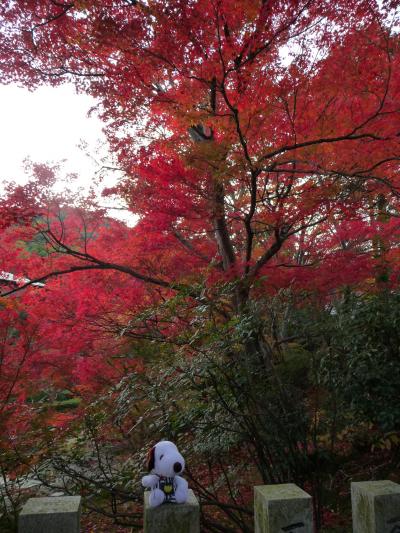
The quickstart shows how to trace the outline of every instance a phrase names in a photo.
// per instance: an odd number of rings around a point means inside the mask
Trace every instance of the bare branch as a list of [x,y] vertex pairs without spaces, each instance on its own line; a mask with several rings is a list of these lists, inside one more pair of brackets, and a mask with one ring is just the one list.
[[37,283],[42,283],[48,279],[59,276],[68,274],[79,271],[100,270],[113,270],[122,272],[142,281],[146,282],[167,288],[174,289],[174,285],[165,281],[141,274],[130,268],[120,265],[109,263],[98,262],[97,264],[85,265],[75,265],[63,270],[54,271],[32,280],[18,287],[0,295],[0,297],[4,297],[22,290]]

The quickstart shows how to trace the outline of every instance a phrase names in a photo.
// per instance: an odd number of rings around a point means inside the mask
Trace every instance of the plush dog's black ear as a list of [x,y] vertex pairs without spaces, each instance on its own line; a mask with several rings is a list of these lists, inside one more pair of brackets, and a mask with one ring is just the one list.
[[155,446],[148,452],[147,457],[147,468],[149,472],[154,468],[155,464]]

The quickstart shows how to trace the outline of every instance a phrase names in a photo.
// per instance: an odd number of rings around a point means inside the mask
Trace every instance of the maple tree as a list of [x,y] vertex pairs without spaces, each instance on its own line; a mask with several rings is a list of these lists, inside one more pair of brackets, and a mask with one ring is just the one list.
[[[397,38],[393,3],[383,10],[369,0],[332,5],[322,2],[199,2],[116,2],[111,6],[97,2],[60,3],[50,2],[7,2],[1,7],[4,29],[1,44],[3,83],[16,80],[32,88],[43,82],[57,84],[67,80],[100,99],[99,111],[106,124],[111,146],[127,176],[112,192],[123,195],[130,209],[140,217],[130,248],[136,259],[129,261],[130,275],[159,287],[174,289],[186,275],[174,268],[174,262],[211,277],[234,276],[238,281],[235,307],[245,305],[256,279],[266,274],[270,265],[285,263],[288,247],[296,248],[306,264],[318,261],[321,250],[339,262],[341,254],[349,264],[359,238],[385,224],[368,222],[382,194],[388,211],[397,198],[398,138],[398,113]],[[65,253],[88,262],[79,268],[107,268],[109,257],[91,257],[66,245]],[[169,265],[160,270],[154,249],[165,251]],[[344,253],[341,235],[350,231],[352,235]],[[148,144],[140,147],[140,138],[148,138]],[[147,264],[144,269],[140,264],[145,256]],[[290,257],[285,266],[296,264]],[[353,13],[344,19],[343,10]],[[152,236],[144,243],[140,236]]]
[[[49,347],[41,351],[42,361],[53,364],[52,382],[94,395],[133,370],[143,371],[149,342],[167,359],[183,352],[192,357],[221,349],[229,361],[260,356],[267,374],[281,361],[282,349],[293,337],[285,333],[287,310],[308,299],[322,308],[349,291],[366,293],[399,286],[399,168],[400,138],[399,7],[397,1],[351,0],[326,1],[172,0],[63,1],[8,0],[0,5],[0,81],[34,88],[43,83],[55,85],[68,82],[96,98],[113,157],[124,174],[115,187],[103,191],[104,196],[120,196],[138,220],[132,229],[107,217],[92,198],[79,208],[50,192],[55,176],[45,167],[36,167],[36,179],[24,187],[10,187],[1,200],[1,269],[31,280],[3,292],[3,298],[31,299],[43,319],[39,325]],[[264,447],[256,450],[263,479],[270,477]],[[283,324],[278,332],[273,308],[280,297],[284,301],[276,315]],[[233,342],[216,341],[218,331]],[[134,357],[117,357],[133,348]],[[47,286],[37,291],[31,285],[40,282]],[[45,363],[40,380],[50,375]],[[63,338],[69,354],[59,349]]]

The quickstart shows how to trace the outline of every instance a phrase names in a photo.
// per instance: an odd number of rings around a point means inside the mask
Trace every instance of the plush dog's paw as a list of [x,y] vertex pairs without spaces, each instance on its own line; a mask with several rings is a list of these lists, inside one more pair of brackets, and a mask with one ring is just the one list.
[[175,481],[176,486],[175,493],[175,498],[177,503],[186,503],[186,502],[188,498],[188,485],[187,481],[179,476],[176,476]]
[[151,474],[149,475],[147,475],[142,478],[142,486],[146,488],[151,488],[151,489],[157,486],[159,480],[158,476]]
[[165,494],[160,489],[156,488],[151,490],[149,498],[149,503],[150,507],[155,507],[160,505],[164,502],[165,498]]
[[183,491],[179,493],[175,493],[175,497],[176,503],[181,504],[186,503],[188,498],[188,495],[187,490],[185,494]]

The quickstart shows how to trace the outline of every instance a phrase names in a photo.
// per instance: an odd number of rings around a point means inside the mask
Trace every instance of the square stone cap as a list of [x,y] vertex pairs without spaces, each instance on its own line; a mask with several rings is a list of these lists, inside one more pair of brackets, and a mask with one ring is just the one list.
[[27,515],[50,514],[77,513],[80,510],[81,496],[63,496],[61,497],[46,497],[30,498],[23,507],[19,516]]
[[265,499],[270,500],[277,500],[300,499],[311,499],[311,496],[299,487],[292,483],[287,484],[263,485],[254,487],[254,492],[260,495]]
[[392,481],[388,480],[381,480],[377,481],[353,482],[352,481],[351,486],[352,491],[354,490],[362,492],[367,493],[372,496],[376,496],[396,494],[400,494],[400,485]]
[[199,508],[199,502],[194,494],[193,490],[189,489],[188,492],[188,498],[186,502],[182,504],[174,503],[166,503],[159,506],[153,508],[149,507],[149,501],[150,491],[145,491],[144,496],[144,504],[146,509],[157,509],[164,508],[162,509],[169,508]]

